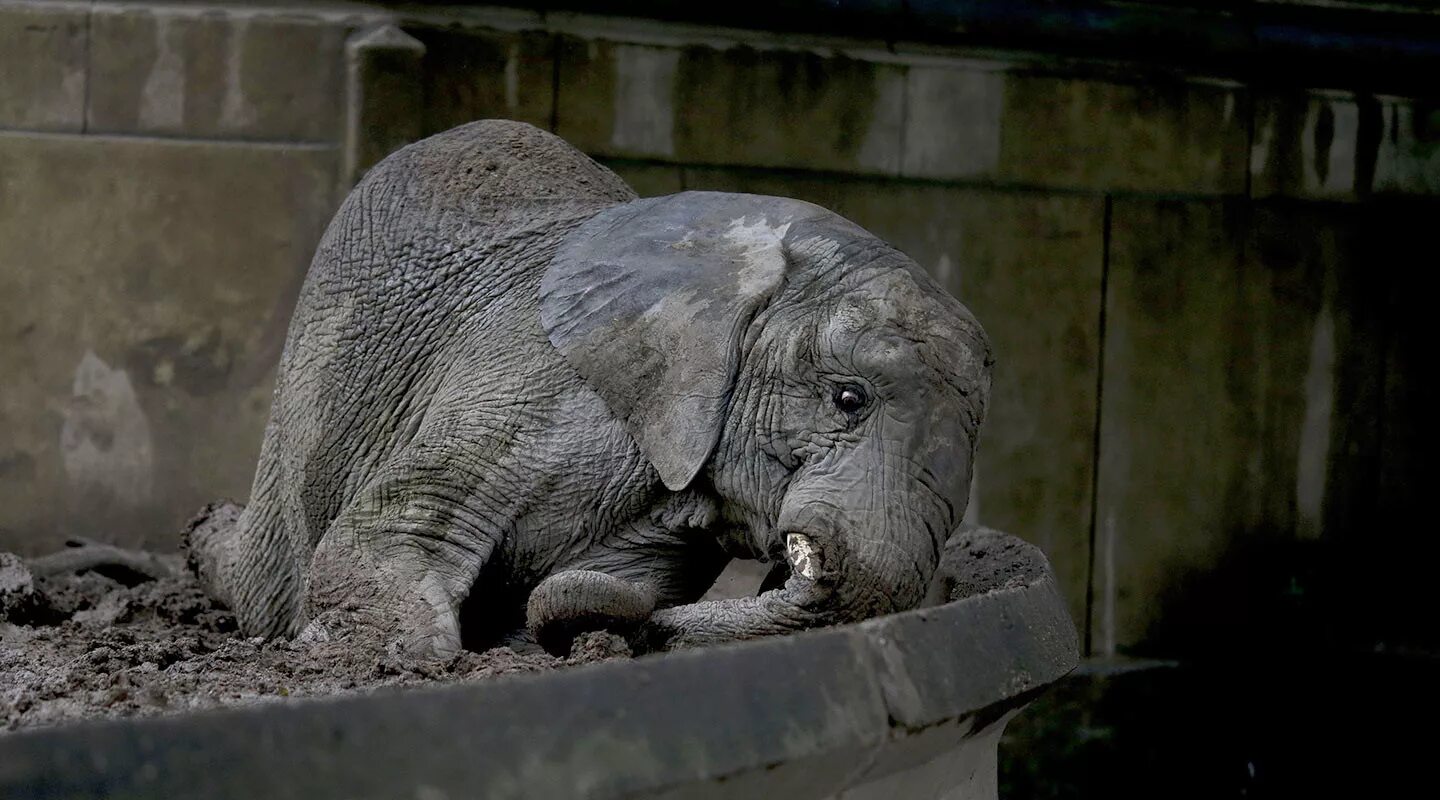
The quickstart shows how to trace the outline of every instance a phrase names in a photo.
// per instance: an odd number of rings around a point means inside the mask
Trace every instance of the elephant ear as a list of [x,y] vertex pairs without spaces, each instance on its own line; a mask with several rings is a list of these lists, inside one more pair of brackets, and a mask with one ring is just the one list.
[[784,283],[787,263],[783,241],[792,221],[820,210],[795,200],[729,193],[687,192],[675,195],[635,201],[607,209],[570,234],[561,245],[540,285],[540,319],[551,342],[621,420],[670,490],[681,490],[694,479],[717,445],[738,365],[740,343],[747,326]]

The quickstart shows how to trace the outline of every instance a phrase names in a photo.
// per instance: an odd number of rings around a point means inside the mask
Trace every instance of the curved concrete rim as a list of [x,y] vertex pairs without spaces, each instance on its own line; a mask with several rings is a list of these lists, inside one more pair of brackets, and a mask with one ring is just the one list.
[[962,575],[953,585],[986,590],[950,602],[844,627],[560,671],[488,681],[147,719],[90,722],[0,736],[0,797],[418,797],[787,797],[994,797],[996,745],[1005,721],[1041,689],[1065,675],[1077,664],[1077,635],[1043,555],[1015,538],[982,529],[958,533],[947,548],[947,561],[986,548],[1006,547],[1010,566],[989,576]]

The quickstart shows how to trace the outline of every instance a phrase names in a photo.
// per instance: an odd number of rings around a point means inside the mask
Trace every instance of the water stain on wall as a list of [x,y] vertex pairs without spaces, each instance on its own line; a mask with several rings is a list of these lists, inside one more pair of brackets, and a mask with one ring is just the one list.
[[1440,136],[1435,132],[1430,107],[1424,102],[1362,94],[1309,93],[1268,97],[1257,112],[1250,167],[1260,195],[1279,194],[1321,198],[1365,198],[1378,193],[1432,193],[1440,183]]
[[673,124],[674,114],[674,85],[681,54],[678,50],[631,45],[614,47],[615,83],[615,108],[610,144],[618,151],[672,157],[675,152]]
[[177,41],[179,32],[173,29],[166,18],[160,18],[155,29],[156,49],[157,56],[141,93],[139,117],[142,124],[154,127],[178,127],[183,123],[185,115],[186,83],[186,73],[180,47]]
[[154,451],[150,424],[140,405],[129,377],[123,369],[112,368],[88,350],[75,370],[71,399],[64,405],[60,442],[63,467],[70,490],[79,498],[94,499],[121,507],[136,507],[149,502],[153,491]]
[[170,335],[151,338],[133,347],[126,356],[125,365],[142,385],[174,386],[193,396],[204,396],[214,394],[227,388],[236,357],[235,346],[225,341],[217,327],[190,336]]

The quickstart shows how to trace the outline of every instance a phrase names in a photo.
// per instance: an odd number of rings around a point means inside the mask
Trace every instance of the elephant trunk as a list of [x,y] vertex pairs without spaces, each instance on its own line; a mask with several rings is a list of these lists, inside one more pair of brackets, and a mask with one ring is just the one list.
[[[647,645],[666,649],[756,637],[828,625],[849,623],[918,606],[923,600],[938,564],[945,538],[963,515],[968,493],[969,469],[968,456],[946,490],[930,477],[936,473],[904,459],[855,460],[796,479],[785,499],[770,549],[789,563],[790,574],[784,585],[749,598],[705,602],[656,611],[647,626]],[[876,476],[892,476],[891,481],[876,480]]]

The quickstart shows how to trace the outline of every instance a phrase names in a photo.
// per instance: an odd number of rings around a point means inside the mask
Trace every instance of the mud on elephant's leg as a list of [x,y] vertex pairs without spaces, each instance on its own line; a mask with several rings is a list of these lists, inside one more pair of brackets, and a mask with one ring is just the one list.
[[[494,542],[461,522],[457,507],[436,496],[432,484],[426,492],[406,493],[403,486],[390,483],[357,499],[330,527],[314,553],[305,605],[306,622],[300,637],[310,639],[368,636],[379,646],[397,645],[408,654],[425,657],[450,655],[462,649],[458,610],[494,549]],[[393,502],[396,497],[411,497],[407,502]]]

